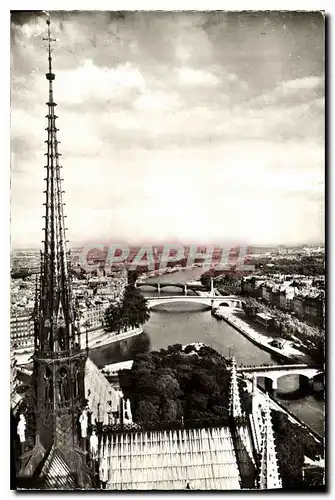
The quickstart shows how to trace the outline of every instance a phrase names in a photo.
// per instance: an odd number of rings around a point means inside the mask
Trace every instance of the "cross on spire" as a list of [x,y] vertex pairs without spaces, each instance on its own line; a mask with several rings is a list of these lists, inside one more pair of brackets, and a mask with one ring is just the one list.
[[48,25],[47,31],[48,29],[48,35],[45,39],[44,37],[43,40],[48,42],[48,57],[49,67],[49,71],[46,75],[47,80],[54,80],[55,76],[52,72],[52,53],[51,44],[52,42],[56,42],[56,38],[51,37],[50,22],[50,18],[48,17],[46,21],[47,27]]

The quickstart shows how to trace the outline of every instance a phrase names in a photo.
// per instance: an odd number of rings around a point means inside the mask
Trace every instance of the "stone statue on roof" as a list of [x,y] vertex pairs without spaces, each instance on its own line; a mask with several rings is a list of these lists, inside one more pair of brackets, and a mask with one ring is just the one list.
[[105,484],[108,480],[108,465],[107,458],[105,457],[103,457],[100,467],[99,474],[100,481]]
[[81,436],[82,438],[86,438],[87,436],[88,418],[86,409],[84,409],[81,414],[79,418],[79,422],[81,427]]
[[95,431],[93,429],[90,439],[90,450],[92,460],[97,458],[98,450],[98,438],[96,435]]
[[128,398],[125,402],[125,408],[124,419],[125,423],[132,423],[132,416],[130,400]]
[[26,421],[26,420],[23,414],[20,414],[20,419],[17,428],[17,433],[19,436],[20,441],[21,443],[25,442]]

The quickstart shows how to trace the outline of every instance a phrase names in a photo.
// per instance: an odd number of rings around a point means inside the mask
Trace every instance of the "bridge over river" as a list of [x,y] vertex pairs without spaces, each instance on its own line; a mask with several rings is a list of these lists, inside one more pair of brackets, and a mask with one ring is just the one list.
[[284,377],[292,375],[298,375],[301,382],[306,384],[312,383],[316,376],[322,375],[323,371],[318,367],[314,365],[300,364],[291,364],[289,365],[276,365],[264,366],[242,367],[237,368],[237,372],[241,374],[246,378],[250,379],[262,377],[268,381],[268,388],[273,391],[278,389],[278,380]]
[[208,291],[208,288],[199,282],[169,282],[152,281],[148,282],[136,282],[135,287],[139,288],[146,287],[151,287],[159,292],[163,289],[168,287],[172,287],[181,289],[186,295],[188,290],[193,291]]
[[187,295],[183,296],[167,296],[153,297],[147,298],[148,307],[151,308],[164,304],[179,303],[190,303],[203,305],[209,308],[215,308],[220,306],[224,306],[232,308],[242,308],[242,300],[235,296],[219,296],[205,295],[197,296],[199,295],[189,296]]

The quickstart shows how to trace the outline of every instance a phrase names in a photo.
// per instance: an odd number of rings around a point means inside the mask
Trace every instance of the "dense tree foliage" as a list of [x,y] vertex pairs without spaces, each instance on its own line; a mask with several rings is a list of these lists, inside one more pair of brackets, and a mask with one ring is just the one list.
[[186,420],[208,419],[220,417],[228,418],[228,409],[230,378],[226,360],[210,347],[204,345],[197,351],[195,345],[189,345],[183,350],[181,344],[175,344],[166,350],[154,351],[149,354],[136,354],[132,370],[123,370],[120,375],[120,384],[126,398],[130,398],[133,408],[136,421],[140,423],[146,423],[149,415],[161,421],[174,421],[182,418]]
[[136,282],[140,275],[142,274],[140,270],[131,270],[129,271],[128,272],[128,276],[127,274],[128,280],[128,285],[132,285],[131,286],[135,285]]
[[[278,274],[316,276],[323,275],[325,272],[325,264],[324,255],[315,256],[309,256],[301,254],[297,254],[294,259],[282,257],[280,258],[275,258],[267,256],[253,258],[252,264],[256,266],[256,271],[269,275]],[[267,266],[271,263],[271,267]]]
[[136,278],[132,277],[131,281],[125,289],[123,299],[121,305],[115,305],[113,304],[108,307],[105,313],[105,321],[111,331],[120,331],[129,327],[138,327],[148,321],[150,314],[147,305],[147,300],[142,295],[140,291],[134,285]]
[[322,335],[317,335],[313,336],[310,340],[311,344],[308,352],[311,357],[312,357],[313,361],[321,366],[324,366],[325,362],[325,339],[324,335],[320,334]]
[[234,272],[225,272],[224,275],[222,271],[216,271],[213,269],[202,274],[200,278],[201,283],[208,288],[210,288],[211,278],[214,278],[214,285],[222,295],[241,293],[243,292],[243,276],[238,273]]
[[213,269],[210,270],[204,273],[200,276],[200,280],[201,284],[209,289],[211,284],[211,278],[215,276],[215,273]]
[[284,488],[295,488],[304,486],[302,474],[302,469],[304,462],[304,457],[306,456],[313,460],[317,459],[318,457],[323,456],[324,452],[322,445],[316,442],[313,436],[311,435],[303,428],[293,424],[288,419],[287,415],[279,411],[272,411],[272,419],[275,436],[276,447],[278,459],[279,469]]

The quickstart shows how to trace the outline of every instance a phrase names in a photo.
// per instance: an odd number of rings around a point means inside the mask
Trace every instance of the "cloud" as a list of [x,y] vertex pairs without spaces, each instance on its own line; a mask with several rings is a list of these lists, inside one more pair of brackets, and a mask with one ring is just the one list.
[[268,92],[257,97],[250,102],[250,105],[255,107],[260,106],[274,106],[278,105],[287,106],[292,106],[306,102],[309,102],[316,99],[324,94],[324,85],[322,77],[311,76],[281,82],[277,87],[270,92]]
[[284,92],[286,91],[299,90],[314,89],[320,87],[322,83],[322,79],[320,77],[314,76],[309,76],[303,78],[292,80],[286,81],[282,83],[280,87],[282,88]]
[[121,97],[123,92],[127,92],[128,89],[140,89],[145,87],[145,81],[140,71],[136,68],[132,67],[129,63],[113,68],[97,68],[91,60],[86,60],[81,68],[75,71],[60,72],[58,88],[61,95],[68,98],[63,102],[78,103],[92,99],[95,101],[100,100],[116,100]]
[[[53,31],[58,39],[54,54],[54,95],[57,107],[60,148],[62,159],[66,207],[70,240],[78,242],[93,238],[121,238],[138,242],[167,239],[216,240],[224,237],[258,243],[276,241],[288,242],[323,239],[324,146],[324,89],[320,52],[313,49],[321,40],[320,29],[310,29],[311,43],[305,40],[307,21],[302,17],[291,19],[290,30],[283,31],[283,19],[268,14],[267,22],[260,16],[206,13],[132,12],[116,16],[103,12],[62,12],[53,14]],[[47,82],[45,78],[47,63],[45,50],[40,34],[45,28],[44,19],[38,14],[12,24],[11,125],[12,153],[12,240],[40,241],[45,159]]]
[[138,97],[134,103],[134,108],[141,111],[157,111],[159,112],[163,110],[172,111],[180,106],[180,102],[177,96],[172,94],[165,93],[160,91],[153,91],[151,92],[143,93]]
[[209,71],[199,70],[194,69],[185,67],[178,70],[178,80],[180,84],[193,86],[194,85],[216,86],[220,84],[219,78]]
[[[55,99],[60,101],[62,105],[68,105],[75,106],[82,103],[96,103],[100,101],[105,103],[109,101],[121,101],[131,90],[140,91],[145,88],[145,81],[139,69],[128,63],[113,68],[101,67],[97,67],[92,60],[84,60],[83,64],[78,68],[71,70],[57,71],[55,83]],[[36,95],[42,95],[45,91],[45,79],[39,78],[35,80],[35,89]]]

